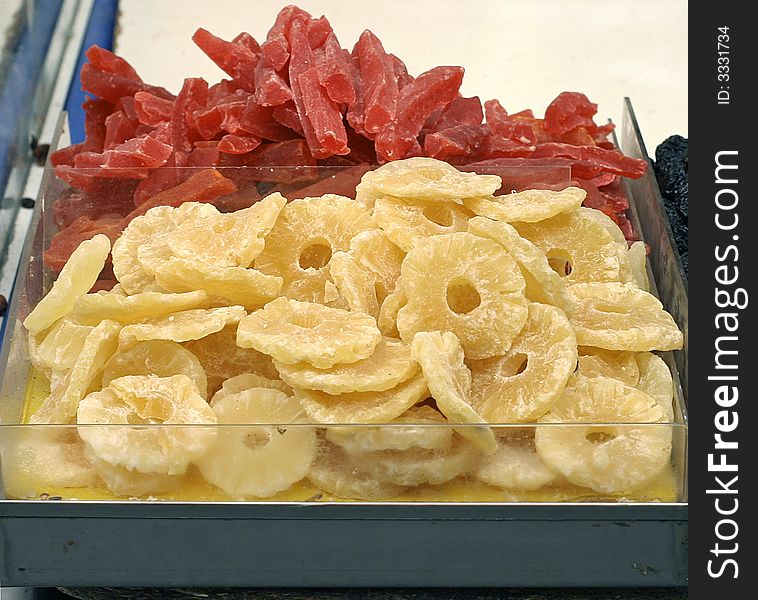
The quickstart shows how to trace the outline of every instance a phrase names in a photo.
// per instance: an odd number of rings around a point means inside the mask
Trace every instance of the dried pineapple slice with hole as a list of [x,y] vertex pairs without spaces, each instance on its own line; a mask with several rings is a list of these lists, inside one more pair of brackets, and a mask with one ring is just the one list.
[[567,311],[571,302],[564,280],[549,264],[547,258],[539,248],[526,239],[521,237],[515,229],[507,223],[497,222],[481,217],[475,217],[468,222],[468,232],[491,240],[497,243],[505,249],[517,263],[525,282],[525,296],[532,301],[555,306]]
[[517,491],[533,491],[552,484],[561,479],[559,473],[547,466],[536,452],[534,441],[534,429],[504,428],[497,431],[498,449],[493,455],[485,458],[475,474],[478,479],[492,486]]
[[460,437],[455,437],[451,447],[445,451],[416,449],[404,451],[387,450],[358,455],[347,455],[348,466],[363,470],[376,480],[402,486],[413,486],[425,484],[438,485],[474,471],[478,465],[482,455],[474,445]]
[[419,370],[419,366],[411,357],[410,347],[402,341],[383,337],[369,357],[352,363],[335,365],[329,369],[319,369],[305,362],[290,365],[274,361],[275,366],[279,372],[281,379],[293,387],[322,391],[333,395],[352,392],[384,391],[393,388],[414,376]]
[[527,239],[539,248],[546,256],[551,267],[569,284],[593,282],[621,282],[624,255],[620,253],[618,245],[606,228],[592,215],[595,209],[581,208],[575,211],[564,213],[538,223],[514,223],[515,228],[521,236]]
[[4,474],[6,491],[14,496],[32,497],[52,488],[75,488],[96,486],[98,478],[97,473],[84,453],[84,444],[73,427],[42,428],[38,427],[25,427],[17,429],[9,438],[8,454],[3,456],[9,462]]
[[[78,433],[95,456],[111,465],[145,473],[155,473],[172,475],[183,474],[191,462],[204,454],[212,446],[217,434],[216,417],[204,398],[200,395],[194,382],[185,375],[162,377],[150,375],[135,375],[113,379],[107,388],[91,393],[80,402],[77,414]],[[123,427],[127,425],[181,425],[181,427]]]
[[[664,410],[650,396],[617,380],[600,377],[587,378],[575,374],[554,408],[539,421],[551,424],[537,427],[535,442],[538,453],[547,465],[563,474],[571,483],[607,494],[626,494],[640,488],[660,474],[670,464],[672,445],[672,429],[670,425],[656,424],[665,420]],[[554,423],[569,423],[565,427]]]
[[582,209],[582,214],[584,218],[591,218],[604,227],[618,245],[625,250],[628,248],[628,244],[625,235],[618,225],[614,222],[612,218],[600,210],[586,207]]
[[215,393],[210,401],[212,407],[218,402],[226,397],[249,389],[260,388],[276,390],[281,392],[289,396],[293,396],[292,389],[287,384],[278,379],[271,379],[255,373],[242,373],[224,381],[219,390]]
[[374,318],[368,315],[280,297],[246,317],[240,322],[237,335],[237,345],[244,348],[252,347],[285,364],[307,362],[319,368],[327,369],[338,363],[350,363],[369,357],[382,339]]
[[662,305],[655,296],[631,284],[611,283],[587,283],[570,286],[569,291],[575,303],[568,317],[575,330],[578,344],[612,350],[619,350],[639,352],[655,350],[669,350],[680,349],[683,344],[683,336],[670,314],[665,311]]
[[339,251],[347,251],[354,236],[362,231],[376,228],[365,208],[349,198],[332,194],[327,194],[321,197],[295,200],[284,206],[274,227],[266,237],[264,249],[254,262],[255,268],[268,275],[280,277],[284,280],[281,294],[297,300],[315,302],[324,302],[325,285],[329,278],[329,266],[332,255]]
[[397,312],[397,325],[401,338],[408,343],[418,331],[450,331],[458,337],[468,359],[479,359],[500,355],[508,350],[513,340],[526,322],[528,311],[524,293],[525,283],[517,264],[501,246],[489,240],[467,233],[457,233],[424,239],[416,245],[403,262],[400,283],[408,299],[408,303]]
[[647,260],[645,242],[637,241],[632,244],[627,251],[628,274],[624,280],[624,282],[632,283],[644,291],[650,291],[649,281],[646,266]]
[[412,201],[386,196],[377,199],[372,214],[372,218],[381,228],[386,236],[390,240],[404,252],[409,252],[413,246],[421,240],[433,236],[458,232],[466,231],[468,219],[474,215],[466,208],[450,202],[434,204],[417,204]]
[[[314,427],[302,426],[304,414],[299,401],[277,390],[261,388],[254,388],[225,396],[213,404],[213,412],[220,424],[230,426],[224,427],[214,444],[204,455],[195,461],[205,479],[234,499],[242,499],[250,497],[265,498],[285,490],[306,476],[315,457],[317,448],[317,440]],[[237,426],[242,423],[269,423],[277,426]]]
[[674,391],[672,374],[668,366],[662,358],[654,354],[645,352],[634,356],[640,374],[638,383],[636,387],[653,398],[662,408],[667,421],[674,422],[674,417],[673,397]]
[[321,442],[318,454],[308,473],[308,479],[315,486],[329,495],[348,500],[364,500],[369,501],[386,499],[399,496],[407,489],[403,486],[399,486],[377,480],[353,466],[349,466],[344,452],[335,445]]
[[428,389],[423,375],[419,374],[393,388],[382,392],[355,392],[336,395],[331,395],[324,392],[294,388],[295,395],[301,402],[311,421],[316,423],[339,424],[382,423],[391,421],[428,396]]
[[101,384],[103,388],[108,387],[110,382],[121,377],[131,375],[153,375],[161,377],[168,377],[180,374],[186,375],[194,382],[201,396],[207,399],[207,379],[200,361],[189,351],[176,342],[165,340],[150,340],[140,342],[123,352],[116,353],[104,366]]
[[67,315],[73,308],[77,300],[92,288],[104,266],[111,248],[110,240],[104,234],[98,234],[89,240],[83,241],[71,255],[61,271],[49,292],[39,301],[23,322],[26,329],[35,335],[47,329],[59,319]]
[[389,162],[379,168],[365,173],[356,189],[356,200],[371,208],[378,197],[389,196],[433,202],[444,200],[461,203],[462,198],[493,195],[501,186],[502,182],[500,176],[479,174],[460,171],[448,163],[433,158],[415,157],[407,159]]
[[[420,365],[431,394],[435,400],[438,408],[452,423],[473,424],[480,424],[485,421],[471,405],[471,374],[464,362],[464,353],[457,337],[451,332],[419,332],[414,335],[411,347],[412,356]],[[468,426],[456,428],[457,433],[470,441],[486,454],[491,454],[498,448],[492,429],[486,426]]]
[[586,377],[601,376],[616,379],[632,387],[638,387],[640,376],[640,370],[635,357],[635,353],[629,352],[605,350],[599,348],[581,347],[579,351],[580,355],[578,359],[578,372]]
[[479,216],[506,222],[523,222],[532,223],[542,221],[563,213],[578,209],[586,196],[586,191],[577,187],[568,187],[560,191],[533,189],[497,196],[470,198],[464,200],[465,206]]
[[115,495],[129,497],[139,497],[170,492],[180,487],[184,478],[183,474],[172,475],[160,473],[144,473],[119,466],[115,466],[98,458],[89,447],[85,447],[85,454],[108,490]]
[[241,305],[208,309],[195,309],[179,312],[157,319],[149,319],[140,323],[127,325],[120,331],[119,342],[122,351],[140,341],[157,340],[161,339],[177,342],[183,342],[199,339],[222,330],[227,325],[240,322],[247,313]]
[[577,363],[576,339],[572,328],[564,313],[558,308],[533,302],[529,307],[529,317],[526,324],[515,340],[507,354],[480,361],[470,361],[470,365],[473,377],[471,403],[475,410],[487,421],[494,423],[509,423],[531,421],[547,412],[560,396]]
[[200,290],[217,298],[223,298],[230,304],[239,305],[248,310],[253,310],[261,307],[278,296],[282,287],[282,278],[266,275],[257,270],[234,266],[211,266],[200,260],[170,257],[153,270],[157,283],[163,288],[172,292],[187,292],[191,290]]
[[159,318],[181,311],[203,307],[207,307],[210,303],[210,296],[201,290],[178,293],[144,292],[129,296],[125,296],[111,292],[87,294],[78,299],[71,314],[71,318],[77,322],[89,325],[96,325],[106,318],[125,324],[134,323],[144,319]]
[[77,407],[86,394],[95,377],[117,349],[119,333],[121,329],[120,325],[114,321],[105,320],[92,330],[88,335],[76,360],[67,373],[52,389],[50,394],[35,413],[31,416],[30,423],[34,424],[55,423],[65,424],[71,422],[76,415]]
[[75,363],[81,352],[87,337],[95,327],[85,325],[81,325],[65,317],[56,322],[48,332],[36,336],[29,331],[28,338],[28,343],[30,359],[33,365],[38,369],[46,373],[53,371],[61,371],[70,369]]
[[383,336],[399,339],[400,334],[397,328],[397,315],[400,309],[407,304],[407,297],[402,288],[398,286],[396,290],[386,297],[380,308],[377,320],[377,324]]
[[416,448],[421,449],[443,451],[450,448],[453,440],[453,430],[446,418],[438,411],[426,404],[412,407],[401,415],[383,426],[333,427],[326,428],[325,436],[327,440],[339,446],[349,454],[360,454],[384,450],[393,450],[402,451]]
[[354,257],[348,252],[339,251],[333,254],[330,262],[329,273],[334,283],[327,280],[325,290],[324,301],[327,305],[334,302],[339,298],[343,299],[347,309],[352,311],[361,312],[377,318],[379,311],[379,305],[374,287],[375,280],[371,273],[360,267]]

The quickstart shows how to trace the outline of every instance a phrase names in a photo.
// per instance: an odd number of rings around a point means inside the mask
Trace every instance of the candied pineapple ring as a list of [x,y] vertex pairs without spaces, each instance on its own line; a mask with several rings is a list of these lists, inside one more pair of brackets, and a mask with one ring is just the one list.
[[640,390],[651,396],[661,406],[668,421],[672,423],[674,419],[673,396],[673,380],[671,372],[663,359],[653,353],[641,353],[634,356],[639,372],[639,380],[637,386]]
[[358,454],[383,450],[396,450],[401,451],[415,448],[431,450],[445,450],[451,447],[453,436],[452,428],[443,425],[449,423],[440,412],[429,406],[421,405],[413,407],[384,426],[374,427],[330,427],[326,429],[326,439],[339,446],[350,454]]
[[182,374],[188,376],[195,384],[202,397],[207,398],[207,378],[200,362],[191,352],[175,342],[164,340],[151,340],[138,343],[125,351],[117,353],[103,367],[102,387],[107,387],[112,380],[129,375],[155,375],[161,377],[169,377],[173,375]]
[[622,278],[623,262],[626,258],[624,253],[619,253],[618,245],[605,227],[588,213],[600,212],[587,208],[581,208],[574,211],[563,213],[538,223],[515,223],[514,225],[519,234],[533,243],[545,254],[552,268],[560,275],[564,277],[567,284],[590,282],[619,282]]
[[384,391],[393,388],[415,375],[420,368],[412,358],[409,346],[402,341],[389,338],[383,338],[369,357],[349,364],[338,364],[327,370],[315,368],[308,363],[300,363],[289,365],[275,361],[274,363],[282,379],[291,386],[305,389],[318,390],[331,394],[355,392]]
[[578,344],[612,350],[621,350],[639,352],[655,350],[672,350],[681,348],[683,344],[683,337],[670,314],[665,311],[660,301],[651,294],[631,284],[611,283],[590,283],[572,285],[569,290],[575,303],[569,317],[575,330]]
[[[214,444],[196,463],[205,479],[218,487],[231,497],[237,499],[249,497],[265,498],[285,490],[306,476],[316,454],[317,440],[313,427],[291,425],[304,422],[304,414],[298,401],[277,390],[262,388],[253,388],[222,397],[213,404],[213,411],[220,424],[231,425],[222,429]],[[280,426],[237,426],[242,423],[275,424]]]
[[400,284],[408,299],[407,304],[398,311],[397,326],[402,339],[408,343],[418,331],[451,331],[460,341],[467,358],[478,359],[499,355],[507,351],[515,337],[526,322],[528,311],[524,292],[525,282],[515,262],[502,247],[489,240],[467,233],[457,233],[424,239],[414,247],[403,262]]
[[29,333],[28,340],[30,359],[34,366],[46,373],[53,371],[61,371],[70,369],[75,363],[81,352],[87,337],[95,327],[77,324],[68,318],[62,318],[56,322],[50,330],[46,333],[41,341],[34,334]]
[[460,171],[448,163],[433,158],[416,157],[403,160],[391,161],[376,169],[365,173],[356,189],[356,200],[371,208],[377,198],[384,196],[431,201],[446,200],[461,203],[463,198],[493,195],[501,186],[502,182],[500,177],[493,175],[482,175]]
[[577,187],[568,187],[561,191],[531,189],[520,192],[488,197],[468,198],[464,200],[464,204],[477,215],[504,222],[522,222],[533,223],[548,219],[562,213],[578,209],[586,196],[586,191]]
[[121,496],[142,496],[169,492],[179,487],[183,481],[184,475],[180,474],[171,475],[162,473],[144,473],[134,470],[130,470],[121,466],[115,466],[98,458],[89,447],[85,447],[84,453],[91,464],[94,468],[96,473],[111,493]]
[[72,254],[58,276],[51,289],[29,314],[23,323],[27,330],[35,335],[43,331],[52,325],[60,318],[68,314],[73,308],[77,300],[88,292],[96,282],[111,249],[110,240],[104,234],[98,234],[90,240],[82,242]]
[[397,328],[397,315],[400,309],[407,304],[407,298],[402,288],[399,287],[385,299],[380,308],[377,320],[377,325],[384,336],[399,339],[400,335]]
[[496,433],[498,441],[498,448],[495,454],[486,458],[476,472],[476,477],[489,485],[511,490],[526,491],[535,490],[555,482],[560,478],[559,474],[545,464],[537,453],[534,442],[534,430],[513,431],[509,429]]
[[513,227],[507,223],[492,221],[482,217],[475,217],[468,222],[468,232],[489,239],[499,244],[511,255],[518,265],[525,280],[525,296],[535,302],[552,305],[567,310],[571,303],[563,278],[551,267],[542,251],[528,240],[521,237]]
[[275,225],[266,237],[264,250],[255,260],[255,268],[268,275],[281,277],[283,281],[282,294],[293,299],[312,302],[324,302],[325,283],[329,280],[329,266],[332,255],[337,252],[349,250],[352,238],[362,231],[375,228],[366,209],[352,199],[332,194],[316,198],[306,198],[292,201],[283,208]]
[[487,421],[494,423],[507,423],[531,421],[547,412],[560,395],[577,364],[577,351],[575,335],[564,313],[556,307],[534,303],[529,305],[529,318],[506,355],[470,363],[473,376],[471,404]]
[[185,293],[169,294],[157,292],[144,292],[129,296],[108,292],[99,292],[82,296],[75,305],[71,316],[78,322],[90,325],[96,325],[104,319],[111,319],[125,324],[137,322],[144,319],[164,317],[176,312],[207,306],[210,302],[210,298],[204,291],[195,288]]
[[30,420],[31,424],[56,423],[70,423],[76,414],[79,402],[83,398],[96,375],[117,349],[120,324],[107,320],[102,322],[87,335],[80,352],[70,369],[58,384],[51,387],[51,393],[45,400],[37,411],[32,415]]
[[629,272],[627,278],[628,282],[633,283],[645,291],[650,291],[649,281],[647,273],[646,264],[647,256],[644,242],[639,241],[633,243],[629,248],[626,255],[629,268]]
[[289,396],[293,395],[290,387],[282,381],[277,379],[270,379],[255,373],[243,373],[224,381],[220,389],[215,393],[210,401],[212,407],[224,397],[254,388],[261,388],[277,390]]
[[379,423],[391,421],[428,396],[428,389],[423,375],[419,374],[393,388],[382,392],[356,392],[334,395],[314,390],[294,389],[295,395],[301,402],[311,421],[317,423],[340,424]]
[[635,353],[628,352],[604,350],[599,348],[581,347],[578,362],[578,372],[587,377],[601,376],[616,379],[632,387],[638,387],[640,376],[640,370],[635,357]]
[[[414,335],[411,348],[413,357],[420,365],[431,394],[436,401],[438,409],[453,423],[481,424],[484,420],[471,405],[471,374],[464,362],[464,352],[456,336],[449,332],[419,332]],[[456,428],[459,434],[473,443],[485,453],[490,454],[496,450],[497,444],[492,430],[485,426]]]
[[349,464],[344,452],[334,445],[326,443],[322,443],[316,460],[308,472],[308,478],[312,484],[329,494],[343,499],[364,500],[379,500],[399,496],[407,488],[378,480]]
[[408,252],[418,241],[432,236],[465,231],[467,226],[467,222],[472,213],[465,208],[451,202],[425,205],[421,204],[416,204],[411,201],[390,197],[377,198],[371,218],[381,227],[387,237],[403,251]]
[[[198,391],[194,382],[184,374],[163,377],[138,375],[121,377],[110,382],[108,387],[90,394],[80,402],[77,414],[78,433],[95,456],[111,465],[123,467],[132,471],[173,475],[184,473],[190,463],[205,453],[216,439],[216,428],[206,426],[216,424],[216,416]],[[139,424],[188,425],[184,427],[124,427]]]
[[240,321],[237,336],[237,344],[244,348],[252,348],[269,355],[281,363],[288,364],[307,362],[316,367],[327,369],[338,363],[350,363],[369,357],[382,339],[374,318],[368,315],[280,297]]
[[[587,378],[580,375],[574,375],[554,408],[539,421],[552,424],[537,428],[535,439],[537,451],[547,465],[561,473],[572,483],[603,493],[614,494],[632,492],[654,478],[669,464],[672,446],[672,428],[668,425],[655,424],[666,420],[663,409],[649,395],[613,379],[600,377]],[[553,423],[569,423],[565,427]]]

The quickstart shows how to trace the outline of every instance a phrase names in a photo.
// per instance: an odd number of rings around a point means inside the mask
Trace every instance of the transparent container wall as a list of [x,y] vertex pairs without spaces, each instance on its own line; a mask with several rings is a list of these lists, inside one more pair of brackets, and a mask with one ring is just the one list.
[[1,446],[3,487],[7,498],[35,500],[133,500],[207,502],[244,501],[303,502],[365,501],[414,502],[673,502],[684,500],[679,460],[686,444],[686,429],[680,424],[547,424],[510,426],[388,425],[320,426],[305,424],[264,425],[145,425],[15,426],[3,428]]

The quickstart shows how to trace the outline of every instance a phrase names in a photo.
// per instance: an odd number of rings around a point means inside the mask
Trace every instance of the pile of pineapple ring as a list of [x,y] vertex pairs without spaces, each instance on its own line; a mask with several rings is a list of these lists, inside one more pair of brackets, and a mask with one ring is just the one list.
[[[672,437],[671,423],[673,386],[669,369],[654,352],[682,348],[682,334],[658,300],[647,291],[644,244],[628,245],[615,223],[601,212],[581,206],[585,193],[582,189],[536,190],[493,196],[502,185],[499,176],[465,173],[435,159],[415,158],[389,163],[363,176],[355,200],[331,194],[289,202],[275,193],[249,208],[224,215],[206,203],[154,208],[132,222],[112,247],[102,234],[79,245],[50,291],[25,320],[32,363],[49,377],[51,391],[30,422],[76,424],[77,436],[41,433],[23,448],[25,465],[59,486],[103,485],[117,495],[156,495],[176,488],[191,465],[231,499],[268,498],[305,479],[332,496],[366,500],[395,497],[416,486],[435,486],[464,475],[507,490],[531,490],[550,485],[572,484],[602,494],[627,494],[648,484],[670,464]],[[89,293],[110,253],[118,282],[112,290]],[[158,423],[185,427],[138,427]]]

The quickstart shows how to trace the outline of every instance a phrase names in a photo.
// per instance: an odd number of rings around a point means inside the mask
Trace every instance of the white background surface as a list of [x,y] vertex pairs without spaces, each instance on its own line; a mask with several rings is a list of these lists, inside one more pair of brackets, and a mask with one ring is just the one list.
[[[328,0],[299,0],[298,5],[316,15],[326,14],[343,46],[351,49],[361,32],[368,27],[381,39],[386,49],[404,60],[414,76],[436,65],[460,65],[466,68],[462,94],[477,95],[483,100],[497,97],[510,113],[531,107],[539,117],[559,91],[581,91],[599,105],[598,122],[610,118],[620,124],[623,96],[631,97],[650,154],[669,134],[687,135],[687,0]],[[214,83],[223,73],[191,42],[191,35],[199,25],[228,40],[244,29],[262,43],[278,11],[288,2],[280,0],[121,0],[117,52],[132,63],[145,81],[178,91],[185,76],[202,76]]]

